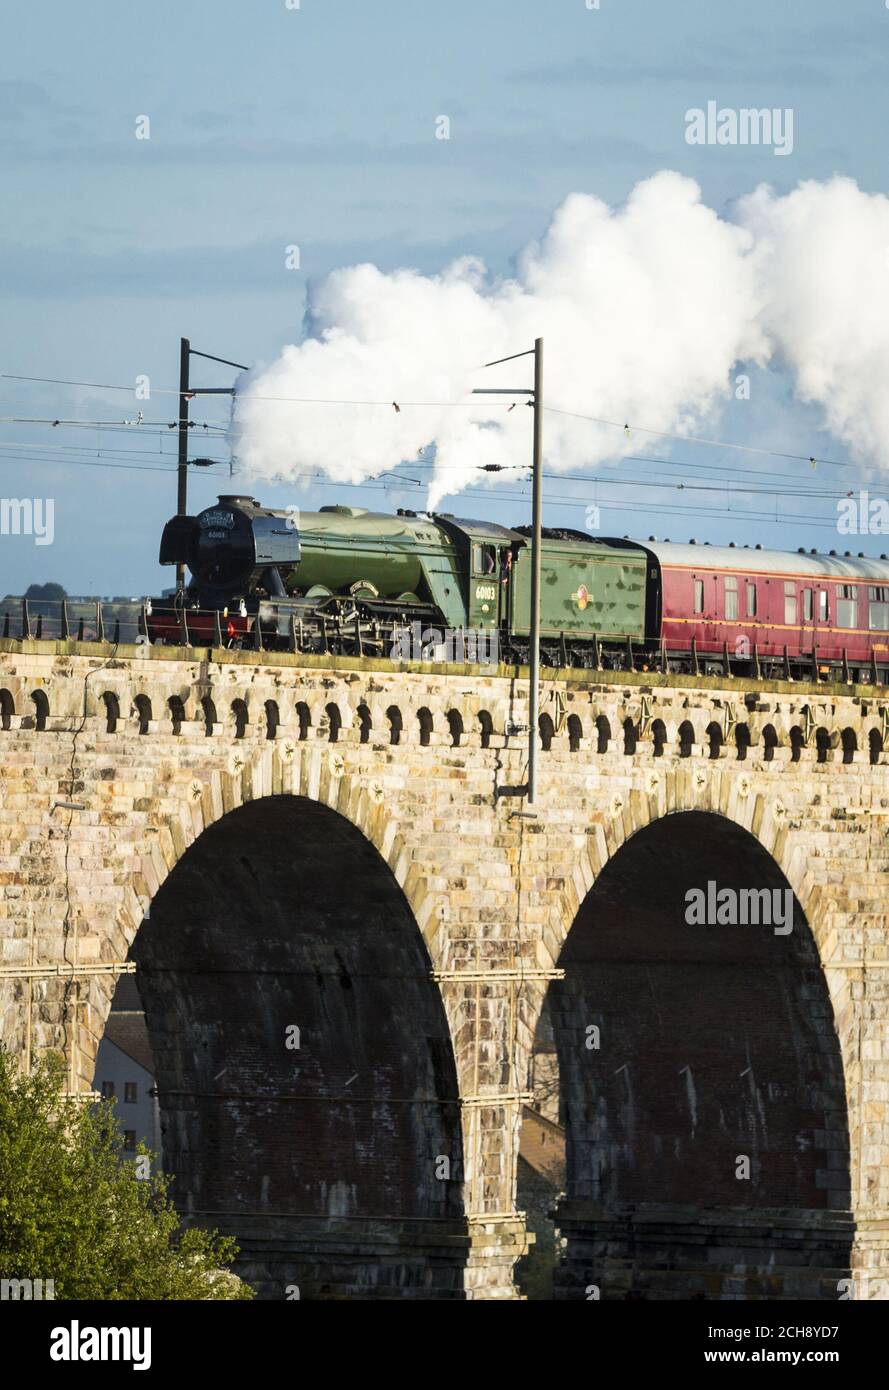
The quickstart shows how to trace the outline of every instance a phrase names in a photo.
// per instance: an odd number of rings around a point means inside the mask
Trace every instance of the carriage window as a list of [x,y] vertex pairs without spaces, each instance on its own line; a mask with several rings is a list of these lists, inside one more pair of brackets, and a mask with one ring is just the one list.
[[757,587],[754,581],[746,583],[746,613],[748,618],[755,617],[757,613]]
[[704,611],[704,580],[694,579],[694,614],[702,614]]
[[809,622],[813,620],[814,609],[813,604],[813,591],[810,587],[802,589],[803,611],[803,621]]
[[889,587],[885,586],[872,587],[868,589],[869,605],[869,625],[872,630],[881,631],[889,631]]
[[737,578],[732,576],[727,576],[724,582],[725,604],[725,619],[738,619],[738,603]]
[[857,586],[851,585],[840,585],[837,592],[836,615],[836,623],[839,628],[852,629],[856,627],[857,619]]
[[823,622],[827,622],[829,618],[829,611],[828,594],[826,590],[821,590],[818,594],[819,621]]
[[797,621],[797,595],[795,583],[785,581],[784,588],[785,597],[784,604],[784,622],[788,625],[795,625]]

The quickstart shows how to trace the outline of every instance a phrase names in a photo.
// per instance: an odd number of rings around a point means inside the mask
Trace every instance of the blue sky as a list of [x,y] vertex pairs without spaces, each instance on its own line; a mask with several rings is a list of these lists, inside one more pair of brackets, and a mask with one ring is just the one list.
[[[719,214],[765,179],[783,193],[804,179],[848,173],[870,192],[887,191],[889,11],[881,0],[750,0],[742,5],[706,0],[602,0],[598,11],[581,0],[378,0],[305,0],[293,11],[281,0],[155,0],[147,7],[93,0],[81,7],[47,0],[7,16],[0,66],[0,125],[5,211],[0,236],[3,324],[0,370],[6,373],[123,385],[146,373],[156,389],[176,386],[180,334],[202,350],[250,364],[268,361],[301,335],[307,284],[337,267],[365,260],[433,272],[458,255],[476,253],[501,274],[569,192],[582,190],[619,205],[637,181],[667,167],[692,175]],[[39,548],[30,537],[0,536],[0,593],[19,592],[31,581],[59,580],[72,592],[151,593],[171,579],[155,562],[160,528],[175,508],[174,436],[163,424],[175,414],[174,397],[157,394],[142,408],[154,426],[68,429],[6,423],[10,415],[123,422],[140,407],[131,395],[1,379],[0,496],[55,498],[55,543]],[[604,532],[758,541],[781,548],[835,545],[832,508],[800,501],[796,517],[775,505],[776,525],[725,514],[727,494],[680,504],[714,510],[663,520],[663,495],[652,507],[640,490],[606,515]],[[842,459],[844,450],[822,435],[815,412],[794,403],[789,382],[775,370],[755,374],[751,401],[725,409],[718,437]],[[770,148],[688,146],[684,113],[711,98],[724,105],[794,108],[794,153],[777,159]],[[317,487],[298,498],[304,507],[340,500],[389,510],[412,495],[374,488]],[[512,485],[508,498],[486,491],[443,508],[510,521],[526,520],[527,506]],[[233,488],[222,467],[191,477],[194,508]],[[679,444],[675,454],[715,468],[727,455]],[[195,380],[228,385],[228,370],[196,363]],[[224,421],[224,403],[196,401],[195,418]],[[549,483],[553,497],[590,495],[586,484]],[[451,119],[451,140],[432,139],[435,117]],[[301,248],[301,271],[285,269],[285,246]],[[889,547],[879,535],[855,545],[870,554]],[[219,436],[192,449],[226,457]],[[140,115],[150,117],[151,140],[134,138]],[[546,519],[575,525],[554,501]],[[269,486],[262,498],[283,504],[291,495]],[[805,480],[805,466],[774,465]]]

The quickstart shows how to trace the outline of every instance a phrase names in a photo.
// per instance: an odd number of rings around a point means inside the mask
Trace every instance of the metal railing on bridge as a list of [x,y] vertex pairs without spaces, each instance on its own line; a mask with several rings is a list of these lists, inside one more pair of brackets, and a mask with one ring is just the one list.
[[6,598],[0,606],[0,636],[17,640],[74,640],[87,642],[134,643],[148,641],[148,607],[142,602],[117,600],[97,601],[72,599],[50,600],[27,598]]
[[290,612],[285,615],[248,613],[242,608],[227,610],[194,607],[172,598],[166,603],[149,600],[54,600],[8,597],[0,602],[0,637],[15,640],[46,640],[148,645],[153,644],[206,648],[246,647],[261,650],[271,647],[296,652],[353,649],[361,655],[381,645],[363,630],[356,614],[352,622],[322,619],[312,627]]

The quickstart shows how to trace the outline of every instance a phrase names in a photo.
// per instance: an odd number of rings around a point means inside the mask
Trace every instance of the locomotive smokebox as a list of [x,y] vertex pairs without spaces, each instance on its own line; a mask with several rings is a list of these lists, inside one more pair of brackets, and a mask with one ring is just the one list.
[[162,536],[159,559],[161,564],[185,563],[201,588],[226,597],[238,596],[264,581],[270,591],[281,592],[280,571],[293,569],[300,561],[300,539],[295,517],[261,508],[251,497],[222,495],[216,506],[207,508],[196,516],[176,516],[167,522]]

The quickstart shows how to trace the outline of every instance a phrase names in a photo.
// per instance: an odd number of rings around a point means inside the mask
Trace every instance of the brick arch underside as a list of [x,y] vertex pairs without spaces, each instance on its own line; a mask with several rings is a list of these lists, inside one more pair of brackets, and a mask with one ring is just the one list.
[[543,1018],[551,1025],[558,1061],[561,1118],[566,1130],[567,1186],[557,1223],[568,1244],[556,1277],[557,1297],[577,1297],[593,1285],[607,1298],[837,1298],[837,1282],[848,1275],[852,1237],[848,1121],[841,1051],[816,944],[797,899],[791,893],[793,930],[783,935],[764,925],[688,925],[686,893],[692,888],[789,890],[781,869],[752,834],[720,815],[695,811],[670,814],[638,831],[609,859],[581,906],[558,961],[566,976],[551,985]]
[[[295,1284],[303,1297],[460,1297],[464,1256],[459,1093],[448,1025],[421,932],[394,876],[372,844],[346,818],[305,797],[270,796],[238,808],[207,828],[179,860],[157,892],[132,948],[155,1061],[162,1120],[164,1167],[175,1174],[175,1201],[189,1219],[233,1233],[242,1248],[238,1270],[266,1297],[282,1297]],[[450,1162],[450,1177],[442,1177],[441,1155]]]

